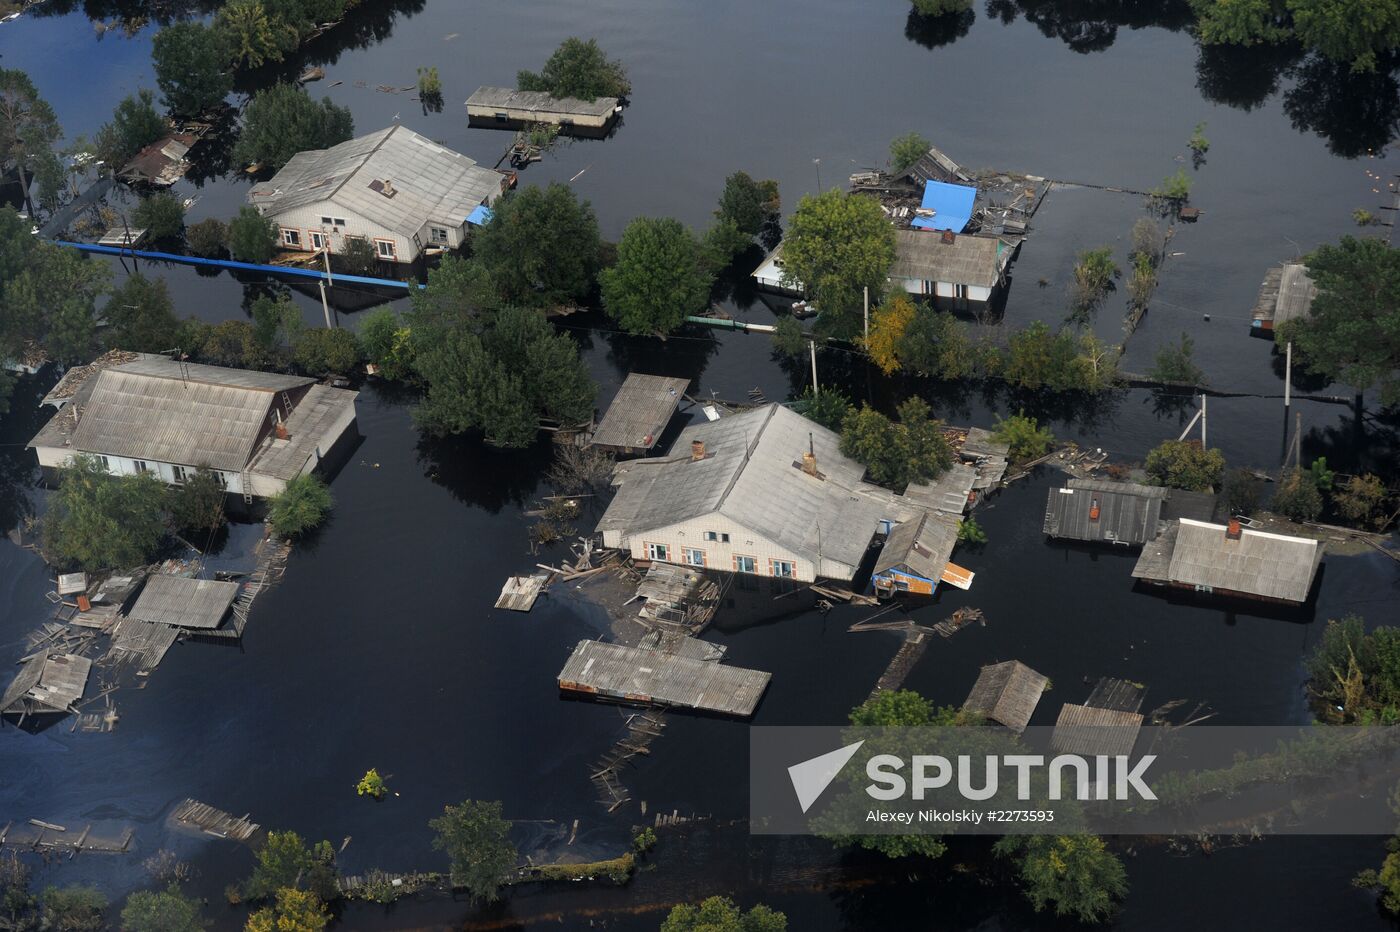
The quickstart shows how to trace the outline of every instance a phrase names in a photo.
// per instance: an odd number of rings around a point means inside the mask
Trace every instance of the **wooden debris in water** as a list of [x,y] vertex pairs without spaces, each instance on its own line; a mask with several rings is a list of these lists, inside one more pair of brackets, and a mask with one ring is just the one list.
[[868,698],[873,698],[883,692],[898,690],[929,645],[926,629],[911,626],[907,632],[905,640],[885,670],[877,681]]
[[946,619],[936,623],[932,626],[934,631],[944,637],[949,637],[975,622],[984,627],[986,623],[983,611],[977,608],[963,606],[957,609]]
[[495,604],[495,608],[521,612],[529,612],[548,581],[550,575],[543,573],[539,573],[529,576],[509,576]]
[[229,813],[193,799],[187,799],[175,807],[170,819],[176,826],[196,830],[208,835],[247,843],[256,836],[260,828],[259,824],[251,822],[248,816],[236,817]]

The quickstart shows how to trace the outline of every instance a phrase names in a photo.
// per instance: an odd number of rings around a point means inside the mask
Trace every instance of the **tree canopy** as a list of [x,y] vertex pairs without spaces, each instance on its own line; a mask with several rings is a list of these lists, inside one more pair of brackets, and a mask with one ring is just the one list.
[[859,333],[862,326],[863,288],[869,287],[871,303],[876,303],[882,295],[895,254],[895,232],[876,199],[831,189],[817,196],[806,196],[800,201],[783,244],[782,261],[784,282],[793,285],[800,284],[821,309],[820,325],[829,335],[847,337]]
[[681,327],[687,316],[700,313],[708,303],[713,277],[703,264],[700,244],[694,235],[676,219],[639,217],[629,223],[618,245],[617,263],[600,274],[602,298],[606,312],[628,332],[665,335]]
[[[891,141],[889,151],[891,172],[896,175],[902,175],[930,151],[932,144],[918,132],[910,132]],[[916,8],[922,3],[938,3],[949,2],[949,0],[916,0]],[[966,0],[950,0],[956,4],[961,4],[966,10]]]
[[302,535],[321,525],[329,513],[333,503],[332,495],[323,481],[314,475],[304,474],[289,481],[284,489],[270,499],[267,520],[273,531],[282,537],[294,537]]
[[100,127],[93,139],[95,154],[113,170],[118,170],[144,147],[156,141],[169,132],[169,124],[155,109],[153,92],[142,88],[134,95],[127,95],[115,108],[112,120]]
[[625,68],[619,61],[607,58],[595,39],[582,40],[575,36],[564,40],[547,61],[539,73],[523,70],[516,75],[519,90],[544,92],[558,98],[571,97],[589,101],[602,97],[624,97],[630,94],[631,88]]
[[921,399],[912,396],[895,409],[899,420],[893,421],[875,409],[865,406],[846,415],[842,427],[840,449],[843,454],[866,466],[870,480],[900,491],[910,483],[934,478],[948,468],[952,461],[952,450],[942,432],[940,422],[931,419],[929,406]]
[[234,259],[245,262],[266,263],[277,249],[277,224],[269,218],[265,218],[253,206],[243,206],[228,225],[228,247]]
[[30,198],[28,176],[36,165],[46,157],[51,157],[53,147],[62,134],[56,115],[51,106],[42,98],[26,73],[20,70],[0,68],[0,162],[12,162],[18,174],[21,192],[29,211],[33,215],[33,206]]
[[273,904],[251,914],[245,926],[246,932],[320,932],[329,924],[331,917],[318,896],[312,892],[289,887],[277,890]]
[[254,872],[244,885],[243,893],[249,900],[265,900],[275,896],[280,899],[283,892],[289,889],[307,892],[319,900],[329,900],[339,895],[334,848],[324,840],[311,847],[294,831],[278,832],[269,832],[261,847],[257,850]]
[[727,897],[711,896],[697,905],[683,904],[674,906],[660,927],[660,932],[786,932],[787,922],[785,915],[762,904],[758,904],[744,912]]
[[1275,336],[1279,342],[1293,341],[1304,358],[1308,370],[1353,387],[1359,393],[1378,387],[1383,405],[1400,404],[1400,251],[1377,239],[1346,236],[1336,246],[1324,245],[1304,261],[1317,290],[1309,315],[1283,323]]
[[107,326],[104,336],[109,347],[135,352],[161,353],[173,348],[178,322],[165,278],[148,278],[138,272],[131,275],[111,292],[104,309]]
[[46,555],[58,566],[75,566],[84,570],[125,569],[146,563],[155,552],[164,534],[165,489],[158,479],[149,474],[126,476],[110,475],[97,456],[75,455],[70,465],[59,470],[58,484],[43,520],[43,544]]
[[1023,891],[1037,912],[1051,906],[1057,916],[1070,917],[1085,923],[1099,923],[1110,917],[1127,890],[1126,872],[1119,858],[1107,849],[1102,839],[1093,835],[1014,835],[1002,837],[993,848],[998,854],[1015,860]]
[[751,238],[757,236],[770,224],[777,220],[781,207],[777,181],[771,180],[757,181],[745,172],[737,171],[727,177],[715,214],[717,220],[731,222],[740,233]]
[[121,928],[127,932],[200,932],[211,924],[203,916],[200,902],[182,893],[174,884],[164,891],[137,890],[129,896],[121,914]]
[[596,218],[589,202],[579,200],[572,187],[555,182],[544,188],[533,186],[507,193],[493,207],[493,217],[475,234],[474,253],[489,273],[504,302],[533,307],[551,307],[574,304],[585,299],[593,289],[601,242]]
[[182,201],[169,191],[162,191],[143,198],[132,212],[132,226],[146,229],[148,237],[157,241],[178,239],[184,231],[185,208]]
[[1152,484],[1193,491],[1212,491],[1221,479],[1225,462],[1223,454],[1217,449],[1204,449],[1199,441],[1191,440],[1178,441],[1169,439],[1150,451],[1145,462],[1145,469]]
[[167,107],[175,113],[185,116],[199,116],[223,103],[233,86],[233,77],[228,65],[231,56],[225,33],[198,21],[179,21],[166,27],[156,34],[152,41],[152,55],[157,83]]
[[257,164],[266,169],[279,169],[299,151],[327,148],[350,139],[355,131],[350,109],[337,106],[326,97],[317,103],[304,89],[291,84],[279,83],[255,93],[244,110],[243,125],[231,155],[233,162],[239,165]]
[[499,889],[515,869],[518,856],[516,848],[509,839],[510,823],[502,817],[501,802],[465,800],[462,804],[446,806],[442,815],[430,820],[429,825],[435,832],[433,848],[447,852],[450,862],[450,876],[454,886],[465,888],[474,899],[490,902],[497,898]]
[[1349,65],[1353,72],[1375,72],[1384,55],[1400,46],[1400,8],[1387,0],[1192,0],[1191,6],[1197,17],[1197,32],[1202,43],[1248,46],[1293,40],[1331,60]]

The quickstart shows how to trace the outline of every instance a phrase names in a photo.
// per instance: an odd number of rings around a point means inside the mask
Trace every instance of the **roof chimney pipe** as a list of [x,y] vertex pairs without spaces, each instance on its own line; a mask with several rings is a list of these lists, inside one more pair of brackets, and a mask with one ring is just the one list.
[[1240,521],[1235,517],[1231,517],[1228,523],[1226,531],[1226,538],[1232,540],[1237,540],[1241,539],[1242,533],[1242,526]]
[[706,456],[705,444],[703,440],[693,440],[691,444],[691,457],[692,461],[698,461],[703,460]]

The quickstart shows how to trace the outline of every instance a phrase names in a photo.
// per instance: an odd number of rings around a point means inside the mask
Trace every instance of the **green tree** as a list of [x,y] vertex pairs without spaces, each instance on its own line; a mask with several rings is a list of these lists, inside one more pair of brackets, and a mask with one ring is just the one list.
[[1110,917],[1127,891],[1126,871],[1118,857],[1108,850],[1100,837],[1089,835],[1052,836],[1048,835],[1018,835],[1003,837],[994,847],[998,855],[1015,859],[1023,891],[1037,912],[1051,906],[1057,916],[1072,917],[1080,922],[1098,923]]
[[1192,185],[1190,177],[1185,173],[1184,169],[1179,169],[1176,173],[1165,178],[1162,183],[1150,192],[1152,197],[1165,200],[1184,202],[1189,196]]
[[1111,246],[1079,252],[1073,271],[1074,289],[1073,302],[1077,311],[1089,311],[1098,306],[1114,286],[1114,280],[1120,276],[1121,271],[1113,259]]
[[331,918],[319,897],[314,893],[293,888],[285,888],[276,891],[274,904],[251,914],[245,926],[245,932],[321,932],[329,923]]
[[1384,530],[1396,516],[1388,513],[1387,503],[1391,496],[1384,482],[1377,476],[1369,473],[1350,477],[1335,496],[1335,503],[1342,516],[1355,524],[1370,524],[1378,530]]
[[0,69],[0,162],[12,164],[18,176],[20,189],[29,213],[35,213],[30,195],[28,175],[46,152],[50,154],[62,131],[52,107],[40,97],[37,90],[25,72],[17,69]]
[[310,848],[295,831],[277,832],[269,832],[262,846],[257,850],[254,872],[244,886],[244,894],[250,900],[264,900],[279,895],[281,891],[288,889],[306,890],[324,902],[334,898],[339,894],[336,877],[334,848],[325,840]]
[[778,183],[772,180],[757,181],[743,171],[736,171],[726,179],[715,216],[718,221],[730,221],[739,232],[751,238],[756,236],[768,225],[776,221],[781,208]]
[[228,225],[228,245],[233,258],[239,261],[254,263],[266,263],[273,255],[277,248],[278,241],[277,224],[273,220],[264,217],[253,207],[245,205]]
[[1157,485],[1194,491],[1212,491],[1219,482],[1224,469],[1224,456],[1218,449],[1204,449],[1198,441],[1191,440],[1181,441],[1168,440],[1150,451],[1145,462],[1145,469],[1151,482]]
[[170,491],[168,506],[173,526],[183,532],[213,532],[225,523],[226,489],[219,473],[203,463],[179,485]]
[[252,318],[251,343],[245,345],[243,363],[247,368],[285,368],[292,349],[299,341],[303,330],[301,311],[287,295],[276,296],[264,295],[255,299],[250,308]]
[[417,83],[420,99],[426,102],[436,101],[441,103],[442,93],[442,85],[438,70],[435,66],[417,68]]
[[256,92],[244,109],[242,130],[231,154],[232,161],[239,165],[257,164],[266,169],[279,169],[297,153],[306,150],[328,148],[353,137],[354,125],[351,110],[335,105],[325,97],[318,103],[303,89],[292,84],[280,83]]
[[1312,476],[1307,472],[1295,468],[1288,471],[1282,476],[1276,487],[1270,504],[1271,510],[1297,521],[1313,521],[1322,513],[1324,503],[1322,494]]
[[453,886],[465,888],[473,899],[490,902],[497,899],[499,887],[514,873],[518,855],[515,847],[509,840],[510,823],[502,817],[501,803],[467,800],[461,804],[445,806],[442,815],[430,820],[429,825],[435,833],[433,848],[447,852],[450,862],[450,875]]
[[116,107],[111,121],[99,128],[93,139],[94,153],[114,171],[119,170],[142,149],[166,135],[170,129],[168,121],[155,110],[154,95],[150,90],[142,89],[134,95],[128,95]]
[[917,308],[913,317],[905,328],[896,349],[896,354],[902,365],[920,375],[945,380],[955,380],[976,375],[982,362],[978,348],[969,337],[967,325],[958,320],[950,313],[924,306]]
[[793,410],[829,430],[840,432],[844,419],[851,410],[851,404],[848,398],[838,390],[827,388],[815,394],[810,387],[793,403]]
[[1210,149],[1210,143],[1204,134],[1204,128],[1206,124],[1202,121],[1197,123],[1187,144],[1188,146],[1196,156],[1202,156]]
[[152,55],[157,83],[167,107],[175,113],[185,116],[200,116],[222,104],[232,89],[232,73],[227,67],[232,55],[226,44],[226,33],[198,21],[179,21],[160,30],[152,39]]
[[957,540],[976,546],[987,544],[989,537],[973,516],[969,516],[958,526]]
[[548,59],[539,73],[523,70],[517,74],[517,85],[520,90],[545,92],[555,97],[569,97],[592,101],[600,97],[624,97],[630,94],[631,88],[624,66],[617,60],[608,59],[594,38],[584,41],[574,36],[565,40]]
[[136,891],[129,896],[120,916],[123,932],[200,932],[212,924],[202,916],[201,902],[182,893],[174,884],[164,891]]
[[8,923],[7,928],[15,930],[26,929],[37,901],[30,888],[31,871],[27,864],[19,859],[17,851],[0,852],[0,917]]
[[931,702],[914,690],[901,689],[881,691],[853,709],[849,716],[851,725],[873,727],[913,727],[929,725],[935,721],[935,708]]
[[617,263],[600,274],[601,293],[606,312],[629,333],[666,335],[679,328],[688,316],[705,310],[714,277],[703,267],[699,242],[694,235],[675,219],[638,217],[629,223],[618,245]]
[[[889,149],[889,162],[891,172],[896,175],[903,175],[928,153],[932,145],[927,139],[917,132],[910,132],[891,141]],[[967,0],[915,0],[916,9],[922,4],[937,5],[947,4],[967,9]],[[928,13],[920,8],[919,13]]]
[[1375,72],[1380,55],[1400,47],[1400,8],[1386,0],[1285,0],[1292,15],[1295,34],[1300,41],[1336,61],[1350,63],[1353,72]]
[[96,331],[95,304],[97,295],[106,289],[110,273],[105,264],[89,260],[76,250],[39,241],[23,255],[25,266],[5,282],[0,327],[8,334],[7,341],[20,345],[31,341],[44,347],[51,358],[65,366],[87,361],[93,351]]
[[328,488],[322,480],[312,474],[304,474],[291,479],[283,490],[272,497],[269,502],[267,521],[273,532],[282,537],[298,537],[321,525],[333,506],[333,498]]
[[997,441],[1009,444],[1009,454],[1013,460],[1023,462],[1039,458],[1051,450],[1055,441],[1054,433],[1047,427],[1041,427],[1036,418],[1026,416],[1023,410],[1006,418],[998,416],[994,431]]
[[1193,361],[1194,343],[1186,333],[1182,332],[1178,343],[1164,345],[1157,351],[1153,367],[1148,372],[1149,378],[1155,381],[1170,383],[1186,383],[1196,387],[1206,384],[1205,374]]
[[313,328],[302,331],[294,346],[293,360],[300,369],[310,375],[345,374],[355,369],[360,361],[360,347],[355,335],[347,330],[336,328]]
[[380,260],[376,250],[368,238],[361,236],[346,236],[339,256],[341,263],[350,274],[373,275],[377,272]]
[[1283,323],[1275,333],[1280,344],[1292,341],[1305,359],[1308,370],[1353,387],[1358,394],[1379,387],[1383,405],[1400,404],[1400,252],[1379,239],[1345,237],[1336,246],[1324,245],[1304,261],[1317,290],[1309,315]]
[[927,16],[940,16],[965,12],[972,8],[972,0],[912,0],[915,11],[920,15]]
[[509,303],[545,308],[577,303],[588,296],[594,284],[601,242],[594,213],[588,201],[580,201],[571,187],[555,182],[544,188],[533,186],[508,193],[493,206],[493,218],[475,234],[474,251],[496,285],[502,298]]
[[775,351],[784,356],[795,357],[805,355],[808,351],[809,336],[798,321],[790,316],[784,316],[778,319],[771,337],[772,343]]
[[222,257],[227,248],[229,234],[227,225],[217,218],[208,217],[188,227],[186,233],[186,241],[189,251],[195,255],[206,257]]
[[181,200],[171,193],[166,191],[154,194],[141,200],[132,213],[132,226],[146,229],[148,237],[156,241],[166,241],[179,238],[184,228],[185,209]]
[[1194,0],[1192,6],[1197,16],[1197,34],[1204,45],[1227,44],[1249,46],[1264,42],[1278,41],[1287,37],[1291,31],[1280,15],[1279,5],[1272,0]]
[[1009,336],[1007,360],[1003,374],[1007,381],[1019,387],[1033,390],[1044,389],[1063,391],[1079,387],[1076,369],[1077,349],[1073,337],[1066,331],[1052,332],[1044,322],[1035,321]]
[[86,570],[131,568],[149,561],[164,534],[164,487],[153,475],[116,476],[109,474],[97,457],[79,454],[73,457],[70,465],[59,470],[57,488],[52,497],[43,522],[44,549],[51,562],[61,566],[76,566]]
[[762,904],[757,904],[745,913],[727,897],[711,896],[697,905],[682,904],[673,907],[661,926],[661,932],[786,932],[787,922],[785,915]]
[[62,888],[53,886],[46,887],[41,896],[42,929],[60,932],[97,932],[105,927],[103,915],[108,903],[106,897],[92,886],[71,885]]
[[361,355],[370,363],[377,367],[379,376],[394,381],[408,379],[413,373],[413,360],[414,356],[411,329],[403,324],[391,308],[379,308],[364,317],[358,335]]
[[730,220],[720,220],[702,235],[699,242],[699,248],[702,268],[708,273],[716,273],[728,267],[737,256],[752,245],[752,238],[744,233]]
[[892,296],[883,304],[871,311],[869,332],[864,341],[871,358],[885,375],[889,375],[901,369],[901,352],[906,334],[917,314],[914,304],[906,295],[901,293]]
[[843,421],[840,446],[842,453],[865,466],[872,481],[896,489],[902,489],[910,483],[934,478],[952,463],[952,452],[937,422],[931,419],[928,404],[914,396],[897,407],[898,422],[893,421],[874,409],[867,407],[851,411]]
[[110,347],[134,352],[161,353],[173,348],[172,341],[178,328],[178,322],[165,280],[161,278],[149,279],[139,273],[134,273],[111,293],[104,309],[107,327],[104,337]]
[[239,67],[256,68],[265,63],[281,61],[288,50],[295,46],[297,37],[294,30],[281,21],[271,16],[261,0],[232,0],[219,11],[214,21],[214,28],[218,33],[233,63]]
[[849,337],[861,331],[863,291],[868,286],[872,303],[879,303],[895,253],[895,235],[877,200],[832,189],[816,196],[806,196],[799,203],[783,246],[783,280],[791,286],[801,285],[821,309],[820,325],[832,336]]
[[1230,515],[1248,515],[1256,509],[1258,504],[1258,481],[1247,469],[1235,468],[1224,473],[1221,494]]
[[384,779],[378,772],[376,768],[370,768],[356,785],[357,795],[368,795],[377,800],[382,798],[388,791],[387,785]]

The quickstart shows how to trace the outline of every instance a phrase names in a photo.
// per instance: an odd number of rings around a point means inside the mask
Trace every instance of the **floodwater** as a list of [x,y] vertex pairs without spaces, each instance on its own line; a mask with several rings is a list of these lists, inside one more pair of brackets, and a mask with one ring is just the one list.
[[[1014,270],[1005,323],[1060,322],[1074,252],[1109,243],[1123,255],[1142,198],[1069,183],[1146,189],[1184,165],[1186,137],[1203,120],[1212,145],[1192,192],[1203,220],[1178,227],[1156,299],[1128,346],[1125,369],[1145,370],[1157,348],[1187,331],[1214,386],[1244,395],[1210,400],[1210,438],[1232,463],[1272,469],[1283,452],[1282,376],[1268,343],[1247,335],[1256,288],[1268,266],[1352,231],[1351,210],[1378,205],[1400,101],[1392,75],[1358,79],[1288,53],[1200,54],[1183,27],[1185,4],[1087,4],[995,1],[955,24],[918,22],[902,1],[666,6],[637,1],[516,3],[403,0],[369,5],[282,70],[324,65],[328,77],[309,88],[351,108],[361,133],[397,120],[491,165],[510,135],[467,126],[460,102],[479,84],[508,83],[570,34],[592,35],[629,66],[636,97],[612,139],[569,143],[523,173],[522,184],[567,181],[592,202],[609,239],[640,213],[705,225],[726,175],[736,169],[779,180],[785,203],[882,161],[890,137],[917,129],[963,164],[1026,171],[1065,182],[1046,199]],[[139,859],[163,845],[190,858],[221,925],[238,926],[220,891],[250,867],[246,850],[169,833],[163,818],[185,796],[340,845],[344,870],[440,868],[425,822],[450,801],[501,798],[526,852],[612,854],[642,817],[635,804],[609,816],[596,801],[587,768],[621,732],[619,709],[560,699],[553,680],[574,642],[601,633],[595,614],[559,593],[525,616],[490,608],[504,578],[561,554],[530,555],[524,511],[540,492],[550,446],[501,453],[470,439],[431,441],[413,430],[408,400],[370,388],[359,399],[361,444],[333,480],[334,520],[293,553],[283,584],[260,597],[241,648],[180,644],[144,687],[115,693],[122,723],[110,734],[0,730],[0,818],[135,826],[137,855],[80,858],[41,869],[40,882],[95,881],[116,899],[145,882]],[[1375,623],[1396,622],[1397,564],[1378,555],[1328,558],[1315,603],[1289,613],[1172,602],[1132,590],[1129,556],[1047,545],[1038,530],[1044,493],[1056,476],[1044,473],[1005,490],[977,515],[991,543],[956,557],[978,573],[972,592],[949,591],[915,615],[931,623],[963,603],[983,608],[989,624],[932,645],[907,682],[940,704],[961,702],[982,663],[1018,657],[1056,683],[1034,721],[1044,723],[1103,674],[1147,683],[1150,703],[1206,702],[1222,724],[1303,722],[1302,661],[1327,618],[1358,611]],[[634,800],[716,820],[663,839],[656,864],[624,890],[532,889],[482,913],[450,900],[350,910],[346,928],[397,928],[486,923],[655,928],[669,903],[722,891],[787,910],[794,928],[1021,928],[1048,925],[1009,891],[952,866],[987,862],[975,846],[932,865],[888,865],[804,841],[757,841],[724,822],[747,814],[745,724],[673,714],[651,756],[625,778]],[[1349,876],[1383,858],[1381,839],[1278,839],[1205,857],[1138,849],[1127,859],[1132,889],[1117,924],[1124,929],[1175,928],[1192,919],[1296,927],[1381,925],[1370,894],[1349,888]],[[869,611],[842,607],[825,616],[759,593],[740,592],[706,637],[727,645],[730,662],[773,672],[756,724],[836,722],[865,695],[897,647],[894,635],[845,631]],[[150,25],[131,33],[93,28],[131,4],[94,2],[0,25],[4,66],[28,70],[71,135],[92,133],[123,95],[150,84]],[[1058,434],[1131,460],[1181,429],[1190,412],[1165,408],[1147,391],[1126,391],[1095,403],[878,379],[845,352],[821,357],[822,381],[883,405],[918,390],[951,422],[980,424],[1021,407],[1048,420]],[[773,360],[766,336],[689,331],[661,343],[611,334],[606,320],[588,313],[567,320],[607,399],[629,369],[692,377],[695,393],[784,399],[808,384],[807,366]],[[1395,416],[1302,400],[1305,457],[1326,456],[1333,467],[1393,470],[1400,449]],[[43,619],[49,573],[34,554],[0,541],[0,658],[18,658],[25,633]],[[42,503],[23,443],[38,427],[37,386],[25,386],[0,424],[0,523],[12,528],[23,499]],[[160,266],[184,312],[215,320],[246,314],[247,282]],[[233,214],[249,183],[216,175],[182,183],[192,219]],[[448,106],[428,115],[403,92],[420,64],[439,67]],[[387,775],[395,795],[378,804],[355,797],[353,783],[371,765]],[[772,314],[742,286],[731,305],[741,317],[768,322]],[[1094,324],[1102,337],[1120,334],[1121,301],[1109,301]],[[340,292],[341,323],[381,295]],[[320,302],[294,291],[310,322],[321,319]],[[1306,392],[1345,397],[1346,387],[1303,384]],[[229,553],[248,545],[246,529],[231,536]]]

